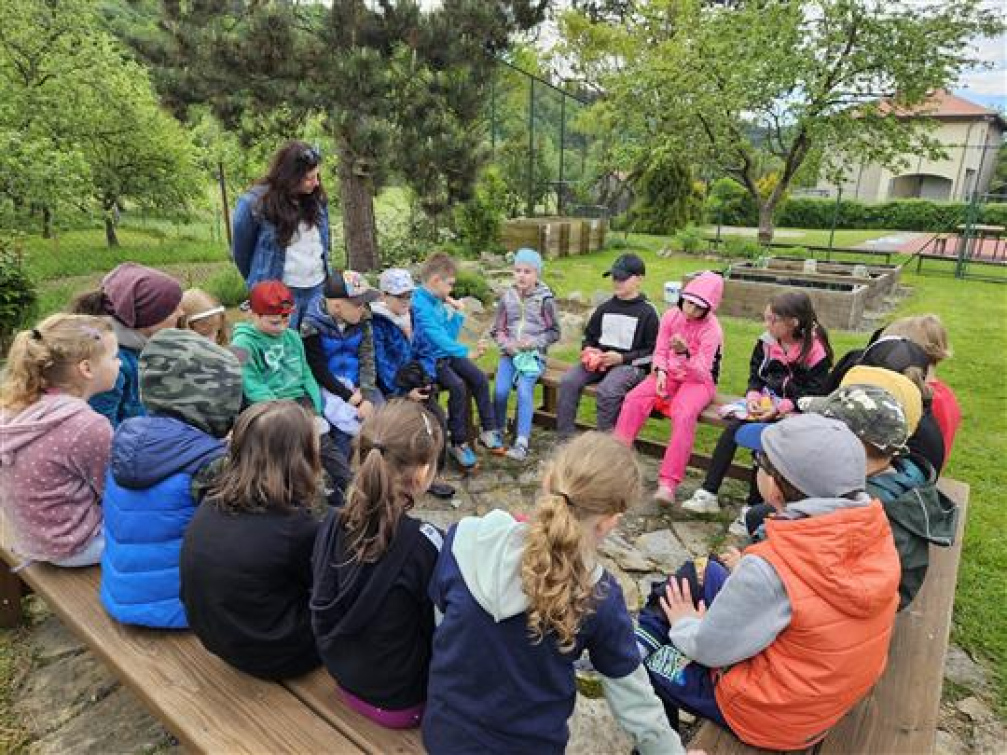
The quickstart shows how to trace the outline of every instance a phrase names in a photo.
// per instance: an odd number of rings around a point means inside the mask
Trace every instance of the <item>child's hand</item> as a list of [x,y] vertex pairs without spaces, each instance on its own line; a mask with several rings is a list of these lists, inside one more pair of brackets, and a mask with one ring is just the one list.
[[445,303],[457,311],[460,312],[464,311],[465,307],[464,303],[460,300],[454,298],[449,295],[445,299]]
[[360,420],[364,420],[368,419],[373,414],[375,409],[373,404],[369,401],[365,399],[357,407],[357,414]]
[[518,350],[528,350],[532,348],[533,344],[531,340],[527,338],[522,338],[518,340],[516,345]]
[[665,595],[660,598],[660,604],[670,625],[674,626],[675,622],[684,618],[692,616],[701,618],[705,613],[706,609],[704,603],[700,600],[698,607],[694,606],[688,581],[682,578],[680,586],[676,581],[674,577],[668,579]]
[[729,546],[723,552],[718,555],[721,562],[728,570],[733,572],[742,556],[742,552],[737,547]]
[[689,350],[686,341],[678,334],[674,334],[671,339],[671,347],[675,353],[680,354],[684,353]]
[[623,356],[617,352],[611,351],[606,351],[602,353],[600,360],[602,365],[608,368],[623,364]]
[[407,395],[408,399],[415,402],[420,403],[424,402],[429,399],[430,394],[428,389],[416,388],[412,388]]
[[488,348],[488,344],[486,339],[480,339],[477,343],[472,352],[471,359],[477,360],[483,356]]

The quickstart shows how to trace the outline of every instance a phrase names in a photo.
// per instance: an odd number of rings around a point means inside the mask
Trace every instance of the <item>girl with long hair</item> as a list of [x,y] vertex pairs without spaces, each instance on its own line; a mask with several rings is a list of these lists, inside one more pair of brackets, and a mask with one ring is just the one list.
[[347,705],[389,729],[416,727],[422,718],[426,693],[431,641],[434,627],[433,606],[426,590],[443,540],[439,530],[407,514],[433,481],[444,439],[440,424],[420,403],[397,398],[379,408],[363,424],[357,439],[359,465],[342,509],[332,511],[320,531],[313,556],[314,584],[311,605],[313,625],[321,658],[336,681]]
[[[715,513],[719,511],[717,494],[733,460],[738,445],[735,433],[747,424],[774,422],[798,410],[798,399],[807,396],[825,395],[833,354],[826,329],[819,324],[811,299],[803,291],[785,290],[771,297],[763,315],[765,330],[756,343],[750,359],[750,369],[744,417],[727,417],[727,425],[718,441],[704,481],[691,498],[683,503],[683,508],[696,513]],[[748,504],[761,502],[753,475]],[[743,514],[737,526],[742,527]]]
[[208,489],[205,499],[186,530],[181,555],[181,596],[190,625],[206,648],[240,670],[261,678],[280,679],[301,675],[319,665],[308,609],[311,587],[311,552],[319,523],[314,514],[321,468],[318,439],[311,414],[293,401],[273,401],[254,404],[239,416],[223,467]]
[[62,566],[83,566],[97,564],[104,549],[101,500],[112,437],[112,425],[86,403],[91,396],[113,388],[119,375],[118,345],[111,325],[103,318],[58,313],[16,336],[9,352],[0,397],[0,485],[5,492],[3,504],[15,535],[14,550],[28,559],[50,562]]
[[327,199],[320,177],[321,156],[317,149],[302,141],[292,140],[274,154],[267,174],[239,199],[234,213],[232,254],[249,290],[263,280],[281,280],[292,290],[297,307],[289,327],[297,328],[308,304],[316,298],[329,271],[330,232]]
[[641,494],[640,472],[632,451],[610,435],[595,431],[580,436],[560,448],[546,467],[537,508],[530,523],[517,522],[510,514],[497,510],[483,517],[467,517],[449,531],[429,591],[443,619],[435,632],[423,733],[426,748],[441,755],[474,751],[563,753],[568,739],[567,721],[577,699],[574,663],[585,649],[602,680],[602,688],[619,723],[633,738],[639,753],[682,753],[681,745],[653,691],[633,636],[633,627],[619,584],[598,562],[597,547]]

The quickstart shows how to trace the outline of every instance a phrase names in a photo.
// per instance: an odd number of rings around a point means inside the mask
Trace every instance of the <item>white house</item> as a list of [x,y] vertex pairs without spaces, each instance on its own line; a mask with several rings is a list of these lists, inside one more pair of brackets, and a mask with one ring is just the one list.
[[[843,198],[872,202],[903,198],[916,198],[945,201],[965,201],[975,192],[986,192],[994,174],[997,152],[1007,130],[1007,123],[1001,114],[939,89],[927,102],[909,111],[888,106],[887,110],[900,119],[925,117],[938,120],[939,126],[934,135],[944,146],[948,158],[941,160],[930,160],[920,154],[907,155],[909,165],[903,170],[894,172],[874,162],[851,166],[842,187]],[[815,192],[834,197],[838,187],[821,178]]]

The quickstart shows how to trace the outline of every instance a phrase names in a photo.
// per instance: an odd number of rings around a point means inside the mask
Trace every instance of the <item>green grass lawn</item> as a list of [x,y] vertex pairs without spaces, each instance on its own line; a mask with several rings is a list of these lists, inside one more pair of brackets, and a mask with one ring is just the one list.
[[[911,287],[913,292],[890,317],[933,311],[941,316],[950,332],[955,354],[940,370],[941,378],[955,390],[963,409],[963,425],[945,473],[972,486],[954,618],[954,639],[965,648],[993,662],[1001,711],[1007,710],[1007,508],[1000,499],[1007,487],[1007,349],[1007,287],[996,283],[957,280],[950,276],[950,264],[928,262],[921,276],[903,270],[903,284]],[[561,296],[577,290],[590,297],[595,290],[607,290],[608,281],[600,275],[622,249],[547,262],[545,279]],[[665,245],[667,238],[630,235],[629,246],[643,257],[649,269],[644,291],[655,301],[661,302],[664,280],[678,280],[685,272],[724,265],[716,261],[685,257],[659,258],[654,252]],[[723,317],[726,344],[720,385],[725,392],[739,393],[745,390],[749,352],[762,327],[759,323]],[[867,334],[836,332],[829,334],[837,355],[865,343]],[[700,427],[699,445],[709,448],[716,434],[712,428]],[[668,430],[652,422],[645,432],[659,438]],[[561,358],[575,358],[575,348],[554,354]]]
[[[775,240],[782,243],[801,244],[811,246],[827,246],[829,242],[830,231],[826,229],[808,229],[778,228]],[[898,231],[846,229],[835,230],[834,247],[853,247],[867,241],[888,235],[905,233]],[[755,238],[754,229],[739,229],[731,227],[723,227],[721,233],[721,237],[738,236],[749,238]],[[703,230],[707,236],[716,236],[716,226],[706,226]]]

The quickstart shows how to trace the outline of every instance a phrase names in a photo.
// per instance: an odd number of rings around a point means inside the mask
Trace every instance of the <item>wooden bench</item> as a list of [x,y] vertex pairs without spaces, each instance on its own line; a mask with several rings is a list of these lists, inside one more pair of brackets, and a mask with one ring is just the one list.
[[[98,598],[99,568],[65,569],[35,563],[13,576],[0,562],[0,602],[7,627],[20,618],[21,578],[40,596],[70,630],[110,667],[119,679],[135,693],[189,751],[212,753],[329,753],[351,755],[363,753],[392,753],[399,755],[424,752],[419,731],[388,731],[341,704],[334,681],[321,669],[301,678],[275,683],[248,676],[208,652],[192,632],[147,629],[119,624],[107,615]],[[12,566],[18,561],[10,549],[10,529],[0,514],[0,558]]]
[[[550,357],[547,361],[546,370],[539,381],[542,387],[542,405],[535,410],[534,418],[536,423],[554,429],[556,422],[556,411],[558,399],[558,387],[563,374],[573,365]],[[738,400],[739,397],[718,393],[713,402],[700,414],[699,423],[722,428],[728,425],[718,413],[719,406]],[[666,443],[638,437],[634,445],[639,451],[653,457],[662,458],[667,447]],[[727,476],[747,482],[751,475],[751,467],[736,463],[732,463]],[[710,456],[693,452],[690,458],[689,465],[695,468],[708,469],[710,461]],[[583,395],[594,398],[597,394],[597,385],[589,385],[584,390]],[[577,426],[583,429],[593,429],[591,425],[578,421]]]
[[[930,565],[924,585],[911,605],[897,616],[886,672],[872,691],[832,729],[824,741],[809,751],[822,755],[865,753],[919,755],[934,751],[944,668],[967,508],[969,489],[966,484],[942,477],[938,487],[959,506],[958,530],[954,546],[947,548],[930,547]],[[690,744],[691,748],[703,749],[710,755],[751,755],[770,752],[743,744],[733,734],[710,722],[704,722]]]

